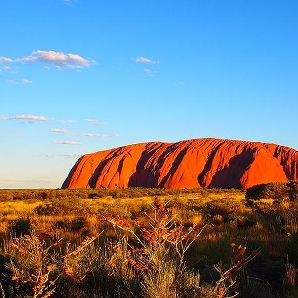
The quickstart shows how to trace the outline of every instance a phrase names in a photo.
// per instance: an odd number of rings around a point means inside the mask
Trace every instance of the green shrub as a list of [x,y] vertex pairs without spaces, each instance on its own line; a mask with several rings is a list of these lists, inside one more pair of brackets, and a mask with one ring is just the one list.
[[289,198],[289,188],[287,183],[285,182],[273,182],[275,183],[259,184],[251,187],[246,190],[245,199],[249,200],[272,199],[280,201]]
[[14,236],[19,237],[23,235],[30,235],[31,229],[31,224],[29,219],[20,219],[13,221],[13,222],[11,226],[11,234]]
[[298,200],[298,181],[296,180],[292,180],[288,182],[287,185],[289,189],[289,198],[291,201]]
[[296,232],[289,236],[289,237],[286,242],[286,248],[285,250],[287,254],[289,257],[289,259],[291,262],[298,263],[298,232]]
[[205,211],[209,216],[213,217],[218,216],[218,215],[222,217],[224,221],[227,221],[234,217],[241,207],[241,203],[232,199],[222,199],[220,200],[214,200],[205,204]]
[[79,216],[77,217],[75,217],[71,222],[71,230],[79,230],[85,227],[87,223],[87,221],[85,217]]
[[48,203],[44,204],[38,206],[33,210],[39,215],[50,215],[54,213],[55,209],[52,204],[53,203]]
[[276,202],[280,202],[284,200],[297,201],[298,199],[298,180],[292,180],[287,182],[278,182],[263,184],[254,185],[246,190],[245,197],[248,203],[252,204],[252,201],[255,201],[263,199],[272,199],[276,201]]
[[68,225],[68,223],[62,220],[59,220],[55,222],[54,228],[59,229],[66,229]]

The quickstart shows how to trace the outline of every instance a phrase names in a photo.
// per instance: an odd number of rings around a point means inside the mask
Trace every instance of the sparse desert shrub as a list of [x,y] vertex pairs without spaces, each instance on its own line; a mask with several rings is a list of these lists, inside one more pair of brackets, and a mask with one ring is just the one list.
[[287,185],[289,189],[289,200],[292,201],[298,201],[298,181],[296,180],[292,180],[288,182]]
[[131,218],[132,214],[127,205],[123,204],[121,204],[120,200],[118,203],[116,200],[116,202],[108,204],[102,204],[102,206],[97,212],[97,213],[100,218],[105,217],[118,217],[120,216],[127,219]]
[[80,244],[66,244],[66,249],[61,249],[62,239],[53,239],[45,242],[41,237],[34,235],[31,236],[27,235],[16,238],[11,238],[5,241],[1,253],[6,259],[7,274],[1,277],[9,291],[13,296],[8,297],[23,297],[44,298],[52,296],[56,291],[59,284],[66,282],[69,284],[63,286],[67,288],[73,287],[84,279],[87,274],[91,274],[94,270],[96,261],[99,259],[98,254],[99,250],[95,248],[94,243],[100,234],[94,236],[85,238]]
[[20,218],[22,219],[18,219],[12,222],[10,230],[10,232],[13,236],[18,237],[19,237],[23,235],[30,235],[31,231],[31,224],[30,219],[26,218]]
[[87,223],[87,219],[86,218],[81,216],[78,216],[76,217],[71,221],[70,226],[71,230],[76,230],[76,231],[80,230],[85,227]]
[[76,282],[81,282],[85,278],[87,274],[89,274],[94,271],[99,264],[98,262],[99,256],[99,252],[98,248],[94,244],[95,240],[97,240],[100,234],[90,237],[85,237],[83,241],[78,245],[71,244],[70,242],[66,244],[66,249],[65,254],[63,258],[63,269],[66,275]]
[[84,204],[83,200],[82,200],[78,198],[74,198],[66,197],[67,198],[59,199],[57,198],[49,202],[49,207],[52,209],[51,212],[52,215],[72,215],[76,214],[80,215],[84,215],[84,216],[91,213],[91,210]]
[[286,243],[285,251],[287,254],[291,263],[295,263],[298,264],[298,232],[295,232],[287,238]]
[[[32,295],[32,297],[49,297],[54,293],[55,287],[53,280],[55,280],[57,276],[57,269],[56,260],[53,259],[53,255],[49,256],[49,250],[51,246],[47,247],[35,236],[24,235],[18,238],[12,238],[6,242],[4,252],[11,260],[5,264],[10,273],[10,280],[7,281],[10,286],[16,294],[21,294],[23,298],[28,295]],[[15,285],[23,287],[16,287]]]
[[107,192],[104,190],[101,189],[95,192],[91,192],[93,193],[88,194],[88,198],[93,199],[103,198],[107,196]]
[[11,199],[16,200],[20,200],[27,199],[29,198],[27,194],[28,193],[26,193],[23,191],[14,191],[13,194],[13,198]]
[[13,197],[12,193],[11,193],[7,191],[2,191],[4,192],[0,192],[0,202],[5,202],[9,201],[13,199]]
[[233,224],[231,225],[237,229],[241,229],[246,230],[250,228],[251,228],[256,225],[256,223],[255,221],[250,219],[246,216],[237,216],[233,221],[231,224]]
[[68,225],[68,222],[67,222],[63,220],[59,220],[57,221],[56,221],[53,228],[62,229],[66,229]]
[[[204,210],[205,208],[205,213],[210,216],[217,222],[229,221],[230,219],[236,215],[241,207],[241,203],[232,199],[221,199],[219,200],[214,200],[207,203],[205,205]],[[219,217],[221,219],[218,221]]]
[[55,209],[52,203],[51,202],[47,202],[49,203],[42,204],[36,207],[34,210],[38,215],[49,215],[54,214],[55,210]]
[[285,199],[289,199],[289,194],[293,199],[295,196],[295,188],[297,193],[297,187],[295,182],[272,182],[274,183],[261,184],[255,185],[247,189],[245,195],[245,199],[249,200],[272,199],[277,201],[281,201]]
[[48,193],[50,192],[46,191],[41,191],[38,195],[39,198],[43,200],[47,199],[48,197]]

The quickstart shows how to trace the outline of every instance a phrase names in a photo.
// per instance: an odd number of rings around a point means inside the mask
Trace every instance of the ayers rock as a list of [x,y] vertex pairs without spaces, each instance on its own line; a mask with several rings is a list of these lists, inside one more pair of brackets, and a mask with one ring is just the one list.
[[84,155],[75,164],[63,184],[61,188],[116,188],[139,187],[166,188],[196,188],[200,187],[215,188],[236,188],[245,189],[256,184],[280,181],[296,180],[298,175],[298,151],[288,147],[266,143],[207,138],[180,141],[175,143],[149,142],[129,145]]

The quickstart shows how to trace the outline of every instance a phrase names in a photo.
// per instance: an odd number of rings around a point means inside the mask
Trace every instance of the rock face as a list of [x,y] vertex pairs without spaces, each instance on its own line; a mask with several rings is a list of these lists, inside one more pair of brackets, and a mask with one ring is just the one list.
[[75,164],[63,184],[61,188],[116,188],[139,187],[174,188],[196,188],[200,187],[217,188],[240,188],[245,189],[256,184],[279,181],[298,180],[298,151],[288,147],[273,144],[208,138],[187,140],[175,143],[151,142],[129,145],[117,148],[84,155]]

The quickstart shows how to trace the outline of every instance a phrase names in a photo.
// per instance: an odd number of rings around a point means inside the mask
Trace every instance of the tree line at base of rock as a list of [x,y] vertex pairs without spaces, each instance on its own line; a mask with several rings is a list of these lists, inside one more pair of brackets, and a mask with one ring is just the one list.
[[246,190],[245,199],[249,200],[272,199],[277,201],[288,200],[293,201],[298,199],[298,181],[296,180],[291,180],[287,182],[275,182],[255,185],[251,187]]

